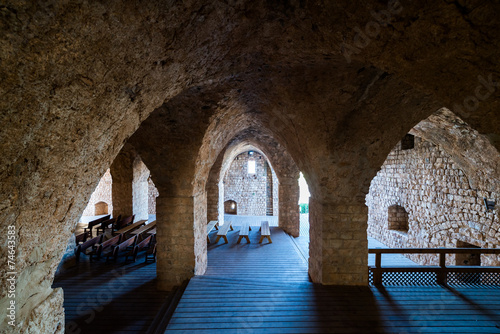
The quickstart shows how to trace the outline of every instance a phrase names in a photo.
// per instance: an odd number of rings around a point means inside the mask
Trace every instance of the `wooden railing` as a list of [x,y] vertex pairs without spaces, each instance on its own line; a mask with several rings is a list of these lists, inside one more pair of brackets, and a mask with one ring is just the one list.
[[[446,255],[449,254],[500,254],[500,249],[464,248],[393,248],[389,249],[383,248],[371,248],[367,251],[371,254],[375,254],[375,266],[371,266],[369,269],[373,274],[373,284],[377,285],[382,283],[383,273],[398,273],[435,273],[438,285],[447,283],[449,273],[469,273],[473,274],[490,273],[495,274],[494,284],[500,285],[500,267],[474,266],[446,266]],[[439,254],[439,266],[402,266],[398,267],[394,266],[386,266],[382,267],[382,254]]]

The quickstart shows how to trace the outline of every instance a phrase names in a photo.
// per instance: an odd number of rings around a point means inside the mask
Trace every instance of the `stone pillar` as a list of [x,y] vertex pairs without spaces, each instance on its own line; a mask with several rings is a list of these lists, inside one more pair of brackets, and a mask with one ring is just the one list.
[[314,282],[329,285],[368,285],[367,221],[368,215],[368,208],[362,203],[319,203],[312,197],[310,203],[310,247],[309,274]]
[[146,165],[144,164],[139,156],[137,156],[133,162],[133,182],[132,186],[133,196],[133,212],[135,215],[135,220],[147,220],[149,217],[149,213],[148,209],[149,201],[148,195],[149,189],[148,179],[149,179],[150,172]]
[[287,233],[295,237],[298,237],[300,232],[300,212],[298,203],[300,194],[298,175],[296,179],[295,177],[281,178],[279,186],[279,227],[283,229]]
[[160,191],[160,197],[157,198],[157,267],[158,289],[169,291],[175,286],[179,285],[185,280],[195,275],[200,275],[205,272],[207,262],[205,226],[206,211],[203,208],[203,197],[206,205],[206,196],[202,195],[195,197],[162,197]]
[[264,167],[265,165],[267,179],[266,180],[266,215],[271,216],[272,216],[274,212],[273,204],[273,179],[272,170],[270,166],[266,161]]
[[133,155],[126,146],[125,146],[115,159],[110,168],[112,179],[112,187],[113,217],[118,217],[118,215],[129,216],[133,214]]
[[207,198],[207,222],[214,220],[218,220],[218,216],[219,214],[218,210],[219,200],[219,187],[217,181],[217,179],[213,180],[209,179],[206,184]]
[[225,200],[224,191],[224,184],[222,180],[219,180],[218,187],[218,215],[219,225],[223,226],[224,222],[225,213],[224,204],[224,198]]

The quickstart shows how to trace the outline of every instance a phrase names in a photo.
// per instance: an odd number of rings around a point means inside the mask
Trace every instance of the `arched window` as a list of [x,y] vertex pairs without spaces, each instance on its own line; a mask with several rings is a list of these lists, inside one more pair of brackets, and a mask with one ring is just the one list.
[[408,225],[408,214],[404,207],[397,205],[393,205],[388,208],[388,230],[395,230],[407,233],[409,228]]
[[224,202],[224,210],[226,214],[237,214],[237,204],[236,202],[232,200],[227,200],[229,201]]
[[98,215],[104,215],[108,214],[108,204],[105,202],[102,201],[95,204],[95,213],[93,213],[97,216]]

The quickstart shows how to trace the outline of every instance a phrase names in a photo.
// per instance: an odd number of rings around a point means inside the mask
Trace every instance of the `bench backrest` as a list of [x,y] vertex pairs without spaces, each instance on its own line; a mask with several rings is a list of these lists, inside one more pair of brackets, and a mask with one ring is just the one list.
[[76,244],[77,245],[86,241],[89,236],[89,232],[87,231],[83,233],[75,236],[75,240]]
[[102,223],[104,221],[110,219],[110,215],[105,215],[107,216],[102,217],[88,223],[88,228],[91,228]]
[[118,235],[101,243],[101,249],[104,249],[110,246],[119,244],[121,241],[123,236],[122,234],[118,234]]
[[101,224],[100,228],[103,229],[107,227],[111,224],[115,224],[116,220],[116,218],[112,218],[112,219],[105,220],[101,222]]
[[140,250],[146,247],[149,247],[153,239],[153,235],[151,235],[149,236],[138,244],[137,245],[137,249]]
[[122,220],[117,220],[114,226],[114,229],[117,230],[122,228],[132,223],[134,220],[135,215],[134,215],[123,218]]
[[118,251],[122,251],[128,247],[130,246],[134,246],[137,240],[137,236],[135,236],[133,237],[128,239],[121,243],[116,247],[118,247]]
[[101,235],[89,240],[88,240],[80,245],[81,247],[79,248],[83,251],[92,246],[96,244],[100,244],[101,243],[103,239],[103,235]]

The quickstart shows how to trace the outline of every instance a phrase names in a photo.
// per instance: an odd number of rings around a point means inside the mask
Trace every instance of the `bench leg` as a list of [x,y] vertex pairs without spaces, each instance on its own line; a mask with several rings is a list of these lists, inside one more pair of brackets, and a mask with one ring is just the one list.
[[228,242],[227,237],[224,235],[223,237],[225,241],[225,244],[229,243]]
[[248,236],[245,236],[247,243],[250,243],[250,240]]
[[207,236],[207,243],[210,244],[210,239],[208,235]]
[[239,236],[237,243],[238,244],[240,244],[241,241],[243,236]]
[[221,237],[221,236],[217,235],[219,236],[216,237],[215,244],[217,244]]
[[271,242],[272,244],[272,241],[270,237],[271,236],[261,236],[260,241],[259,239],[259,243],[263,243],[261,242],[265,239],[263,238],[267,238],[270,244]]
[[252,231],[251,226],[249,226],[249,231]]
[[233,231],[234,230],[232,224],[230,226],[230,230]]

